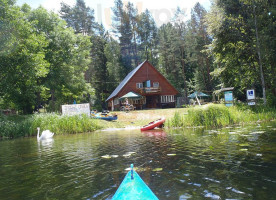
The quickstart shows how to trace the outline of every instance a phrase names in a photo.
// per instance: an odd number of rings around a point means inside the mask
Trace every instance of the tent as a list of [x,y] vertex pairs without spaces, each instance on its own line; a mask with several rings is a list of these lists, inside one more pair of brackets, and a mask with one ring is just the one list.
[[131,99],[141,99],[142,97],[142,96],[136,93],[132,92],[128,92],[128,93],[124,95],[121,97],[120,96],[120,100],[122,100],[126,98]]
[[201,97],[206,97],[210,96],[206,94],[201,92],[200,92],[197,91],[193,93],[188,96],[188,98],[192,98]]

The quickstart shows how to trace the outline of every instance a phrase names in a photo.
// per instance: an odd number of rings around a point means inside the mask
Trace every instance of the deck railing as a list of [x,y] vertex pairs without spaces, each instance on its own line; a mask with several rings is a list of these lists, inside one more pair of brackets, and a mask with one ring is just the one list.
[[143,94],[159,94],[161,91],[161,87],[146,87],[144,88],[140,88],[140,93]]

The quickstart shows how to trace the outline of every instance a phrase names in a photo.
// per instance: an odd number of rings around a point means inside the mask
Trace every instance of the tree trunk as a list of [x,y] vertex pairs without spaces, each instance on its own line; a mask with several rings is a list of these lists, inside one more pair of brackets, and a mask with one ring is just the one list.
[[184,52],[184,47],[181,47],[181,58],[182,56],[181,60],[182,70],[183,75],[184,89],[184,99],[186,104],[190,103],[189,102],[188,97],[187,85],[186,80],[185,65],[184,55],[185,57]]
[[209,91],[210,91],[212,90],[212,86],[210,72],[210,65],[207,55],[206,55],[205,59],[207,70],[208,84],[208,85],[206,89]]
[[200,57],[199,60],[199,64],[200,64],[199,68],[202,74],[203,79],[205,88],[207,88],[207,84],[208,84],[206,80],[206,78],[204,66],[204,62],[202,57]]
[[135,61],[135,66],[138,66],[139,63],[137,53],[137,46],[136,39],[136,35],[137,34],[133,33],[134,41],[134,48],[133,52]]
[[260,46],[259,38],[258,33],[257,22],[255,8],[255,2],[253,5],[254,19],[255,25],[256,41],[256,45],[258,56],[259,65],[260,69],[261,80],[263,92],[263,95],[264,105],[266,105],[266,96],[265,83],[263,71],[261,55]]
[[36,94],[37,98],[36,102],[35,111],[38,111],[38,113],[41,105],[41,97],[40,92],[37,92]]

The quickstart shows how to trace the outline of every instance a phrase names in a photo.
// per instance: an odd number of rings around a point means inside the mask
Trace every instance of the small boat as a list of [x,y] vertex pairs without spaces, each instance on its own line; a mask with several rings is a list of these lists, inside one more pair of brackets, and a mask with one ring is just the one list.
[[158,198],[156,196],[135,171],[133,169],[133,164],[131,164],[131,170],[128,172],[123,181],[117,190],[115,194],[112,199],[113,200],[158,200]]
[[100,119],[110,121],[117,120],[118,119],[117,115],[114,115],[110,116],[112,115],[104,116],[100,116],[98,115],[93,118]]
[[116,120],[118,119],[117,115],[111,115],[108,113],[101,113],[91,112],[91,117],[96,119],[100,119],[110,121]]
[[165,121],[165,118],[160,118],[160,119],[153,121],[146,125],[141,128],[141,131],[144,131],[154,129],[156,127],[162,128],[163,125]]

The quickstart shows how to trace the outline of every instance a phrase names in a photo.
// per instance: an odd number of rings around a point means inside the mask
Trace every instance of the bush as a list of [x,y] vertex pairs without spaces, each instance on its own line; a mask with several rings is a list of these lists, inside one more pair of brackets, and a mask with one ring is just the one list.
[[267,95],[267,103],[269,107],[271,107],[276,108],[276,98],[275,94],[274,96],[272,92],[268,92]]

